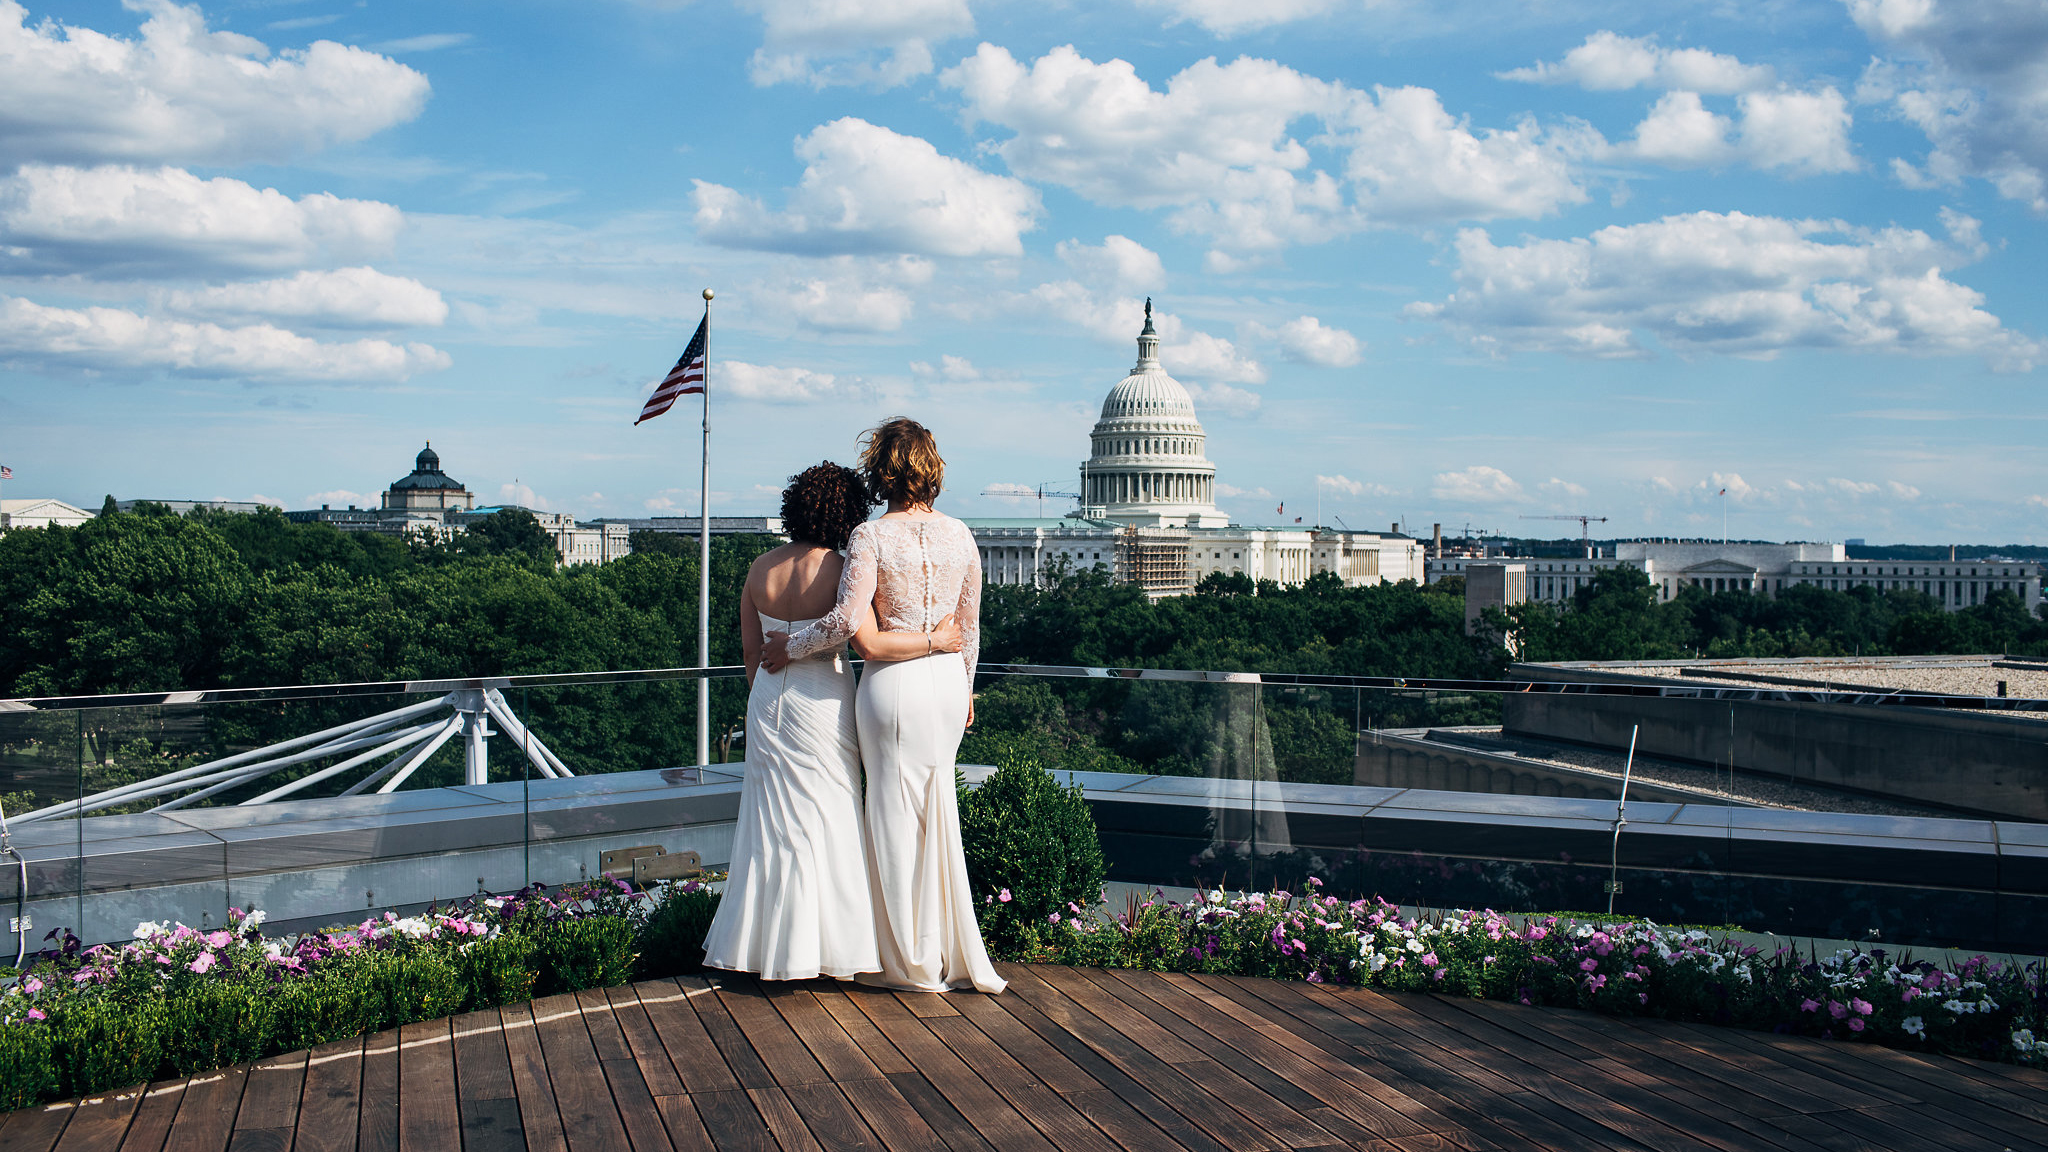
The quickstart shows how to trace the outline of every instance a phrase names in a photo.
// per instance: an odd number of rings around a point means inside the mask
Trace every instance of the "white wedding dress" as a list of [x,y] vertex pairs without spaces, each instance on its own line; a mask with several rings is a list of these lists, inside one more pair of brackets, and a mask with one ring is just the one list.
[[990,963],[979,930],[964,861],[957,804],[954,762],[967,715],[978,651],[978,612],[982,577],[978,553],[971,532],[955,518],[937,516],[926,518],[884,518],[861,524],[851,535],[835,607],[817,623],[790,635],[791,657],[838,647],[853,633],[864,606],[872,602],[880,631],[924,632],[952,613],[963,636],[964,650],[897,662],[868,661],[858,688],[858,735],[866,779],[868,866],[874,895],[881,974],[862,982],[932,992],[969,987],[996,994],[1007,986]]
[[[778,980],[810,979],[821,975],[845,978],[881,970],[864,846],[860,757],[855,730],[855,681],[843,647],[827,645],[808,659],[793,659],[780,673],[758,671],[750,692],[746,734],[746,765],[727,884],[705,941],[706,965]],[[762,629],[794,632],[815,621],[784,621],[761,614]]]

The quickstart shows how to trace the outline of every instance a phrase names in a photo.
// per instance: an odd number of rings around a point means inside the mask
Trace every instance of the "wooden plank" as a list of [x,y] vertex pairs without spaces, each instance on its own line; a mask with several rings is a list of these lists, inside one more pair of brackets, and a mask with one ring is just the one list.
[[888,1081],[953,1152],[993,1152],[992,1147],[964,1116],[919,1071],[910,1071],[888,1073]]
[[898,991],[892,994],[911,1014],[920,1018],[935,1018],[957,1016],[960,1012],[949,1002],[952,994]]
[[1360,1031],[1349,1039],[1360,1052],[1418,1083],[1438,1086],[1445,1095],[1486,1101],[1473,1107],[1524,1136],[1521,1142],[1562,1152],[1589,1147],[1636,1150],[1645,1147],[1628,1137],[1594,1123],[1500,1075],[1466,1055],[1477,1050],[1468,1039],[1455,1033],[1408,1032],[1391,1021],[1397,1003],[1384,995],[1363,990],[1249,982],[1238,985],[1206,976],[1203,981],[1227,995],[1313,997]]
[[752,1100],[783,1152],[822,1152],[821,1147],[781,1088],[772,1087],[748,1090],[747,1094]]
[[343,1152],[355,1148],[359,1119],[364,1039],[358,1036],[319,1045],[308,1054],[295,1140],[295,1152]]
[[606,988],[580,990],[572,994],[583,1016],[599,1061],[632,1060],[634,1056],[614,1012]]
[[296,1128],[310,1053],[301,1051],[256,1061],[249,1069],[247,1084],[234,1124],[235,1129],[281,1129],[289,1131]]
[[626,1130],[604,1074],[597,1061],[595,1047],[574,995],[562,994],[534,1001],[532,1007],[535,1027],[565,1138],[572,1149],[596,1152],[625,1152],[630,1147]]
[[739,1090],[741,1086],[710,1037],[689,1001],[690,993],[673,981],[652,981],[634,986],[634,991],[681,1082],[690,1094]]
[[566,1152],[567,1141],[530,1003],[504,1005],[499,1009],[522,1130],[528,1152]]
[[1261,1030],[1276,1027],[1265,1020],[1249,1021],[1208,1000],[1219,999],[1198,984],[1182,985],[1152,973],[1129,972],[1109,974],[1249,1060],[1245,1065],[1300,1089],[1308,1099],[1330,1107],[1375,1138],[1383,1140],[1458,1127],[1382,1083],[1340,1062],[1328,1068]]
[[677,979],[689,1005],[695,1012],[716,1051],[722,1055],[728,1068],[741,1087],[750,1089],[772,1086],[775,1080],[740,1028],[720,1001],[711,984],[703,976],[685,976]]
[[[2048,1122],[2048,1094],[2022,1082],[1978,1074],[1986,1068],[1980,1062],[1860,1044],[1845,1046],[1844,1052],[1936,1090],[1941,1094],[1929,1099],[1953,1111],[1971,1112],[1954,1098],[1963,1098],[1986,1110],[1982,1122],[2009,1131],[2015,1120],[2027,1126],[2020,1131],[2036,1131]],[[1915,1088],[1917,1095],[1926,1090]]]
[[1019,1149],[1049,1149],[1053,1146],[1007,1101],[978,1076],[894,996],[884,991],[850,987],[844,993],[990,1145],[1003,1152]]
[[1671,1021],[1662,1025],[1666,1034],[1713,1057],[1791,1083],[1815,1095],[1830,1098],[1844,1108],[1869,1108],[1892,1104],[1916,1102],[1915,1098],[1866,1080],[1860,1083],[1849,1082],[1832,1070],[1795,1057],[1790,1058],[1756,1041],[1758,1035],[1743,1030]]
[[884,1076],[916,1072],[914,1067],[846,996],[841,987],[818,983],[812,987],[812,995],[848,1036],[865,1057],[873,1063]]
[[675,1152],[716,1152],[716,1147],[692,1101],[687,1095],[656,1096],[655,1102],[663,1120],[670,1143]]
[[628,985],[606,990],[614,1014],[626,1039],[631,1057],[637,1064],[649,1091],[657,1100],[665,1096],[685,1094],[687,1090],[677,1073],[635,989]]
[[[1113,1152],[1117,1145],[1031,1070],[1026,1068],[965,1018],[957,1015],[952,1017],[927,1017],[921,1022],[959,1059],[978,1074],[1059,1149],[1090,1150],[1094,1152]],[[1161,1145],[1170,1144],[1161,1133]]]
[[232,1131],[228,1152],[289,1152],[292,1146],[295,1129],[291,1128],[257,1129],[238,1127]]
[[[61,1152],[110,1152],[120,1146],[143,1099],[147,1087],[139,1085],[123,1091],[88,1097],[77,1101],[75,1110],[62,1132]],[[0,1148],[12,1149],[16,1146],[12,1137],[5,1132],[0,1132]]]
[[78,1102],[64,1101],[26,1108],[0,1116],[0,1151],[9,1152],[50,1152],[63,1135],[78,1110]]
[[859,1111],[837,1085],[827,1082],[787,1085],[782,1090],[809,1132],[825,1152],[874,1152],[890,1147],[875,1136]]
[[1040,979],[1041,969],[999,965],[1020,1005],[1036,1012],[1065,1035],[1086,1044],[1097,1055],[1152,1093],[1181,1117],[1226,1148],[1256,1150],[1280,1148],[1282,1141],[1215,1093],[1219,1086],[1198,1082]]
[[757,988],[802,1042],[830,1080],[843,1084],[855,1080],[880,1080],[883,1076],[881,1069],[822,1005],[809,986],[762,982]]
[[153,1083],[144,1092],[144,1096],[121,1142],[121,1152],[161,1152],[184,1094],[186,1082],[181,1079]]
[[[1908,1092],[1920,1102],[1910,1107],[1935,1126],[1977,1133],[2017,1152],[2048,1152],[2043,1121],[2048,1119],[2048,1103],[2036,1096],[1986,1087],[1967,1076],[1937,1073],[1934,1066],[1908,1053],[1882,1049],[1870,1044],[1817,1042],[1803,1038],[1768,1036],[1759,1038],[1775,1051],[1823,1061],[1840,1076],[1861,1076]],[[1873,1115],[1890,1114],[1883,1108],[1864,1109]]]
[[830,1078],[804,1042],[769,1001],[752,977],[729,973],[716,973],[708,978],[718,1005],[728,1013],[776,1083],[782,1086],[827,1082]]
[[1143,1020],[1149,1030],[1171,1036],[1183,1049],[1197,1053],[1197,1058],[1170,1061],[1193,1081],[1214,1087],[1216,1094],[1282,1140],[1290,1149],[1370,1141],[1372,1134],[1341,1120],[1334,1131],[1307,1114],[1323,1105],[1315,1097],[1246,1058],[1102,970],[1075,969],[1069,975],[1098,995],[1102,1003],[1089,1005],[1099,1018],[1136,1039],[1132,1023]]
[[229,1142],[235,1115],[248,1079],[246,1066],[236,1066],[188,1079],[186,1090],[164,1147],[166,1152],[224,1152]]
[[404,1025],[400,1030],[398,1111],[400,1152],[438,1152],[461,1145],[461,1121],[455,1098],[455,1055],[450,1020],[446,1018]]
[[690,1098],[715,1146],[721,1152],[779,1152],[779,1146],[768,1128],[751,1096],[744,1090],[734,1090],[692,1094]]
[[1135,1079],[1076,1036],[1051,1021],[1016,994],[987,1001],[990,1007],[1004,1014],[1088,1075],[1090,1079],[1191,1152],[1224,1152],[1224,1145],[1178,1112],[1148,1086]]
[[365,1152],[398,1152],[399,1071],[399,1032],[384,1030],[365,1039],[362,1055],[358,1128],[358,1147]]
[[524,1135],[502,1019],[495,1008],[454,1017],[451,1023],[454,1045],[456,1087],[455,1095],[464,1146],[475,1148],[523,1147]]
[[887,1078],[862,1078],[841,1082],[838,1086],[879,1141],[879,1146],[892,1152],[946,1152],[947,1144]]
[[[1739,1149],[1772,1146],[1795,1152],[1821,1152],[1815,1143],[1749,1113],[1758,1103],[1741,1092],[1700,1093],[1693,1088],[1715,1082],[1688,1075],[1684,1068],[1666,1065],[1671,1074],[1661,1078],[1646,1066],[1654,1063],[1639,1052],[1634,1059],[1615,1059],[1578,1042],[1585,1035],[1597,1044],[1599,1037],[1572,1029],[1564,1018],[1575,1013],[1464,999],[1442,1002],[1479,1017],[1528,1040],[1530,1053],[1548,1050],[1578,1061],[1585,1069],[1608,1078],[1592,1085],[1596,1090],[1617,1082],[1655,1095],[1705,1119],[1693,1122],[1688,1131],[1717,1145]],[[1663,1117],[1670,1123],[1683,1122],[1685,1113]]]

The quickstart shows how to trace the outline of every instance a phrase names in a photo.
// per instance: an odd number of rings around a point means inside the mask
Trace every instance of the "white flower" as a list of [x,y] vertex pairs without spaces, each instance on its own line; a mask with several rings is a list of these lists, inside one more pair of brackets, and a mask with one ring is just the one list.
[[1925,1036],[1925,1026],[1923,1018],[1917,1015],[1905,1017],[1900,1026],[1906,1034],[1918,1038]]
[[1369,970],[1376,973],[1383,969],[1388,964],[1388,959],[1384,954],[1374,953],[1368,957],[1366,962]]
[[1226,903],[1226,896],[1223,889],[1219,888],[1207,894],[1208,902],[1213,905],[1220,905]]
[[1407,941],[1406,947],[1411,953],[1420,954],[1426,951],[1425,945],[1418,939],[1411,939]]
[[2023,1028],[2012,1033],[2012,1043],[2015,1050],[2021,1053],[2030,1053],[2048,1047],[2048,1043],[2037,1042],[2031,1029]]
[[169,923],[162,921],[146,921],[138,924],[132,935],[134,939],[147,939],[165,934],[169,931]]
[[265,921],[267,917],[267,912],[260,909],[252,909],[242,918],[240,926],[244,930],[258,929]]

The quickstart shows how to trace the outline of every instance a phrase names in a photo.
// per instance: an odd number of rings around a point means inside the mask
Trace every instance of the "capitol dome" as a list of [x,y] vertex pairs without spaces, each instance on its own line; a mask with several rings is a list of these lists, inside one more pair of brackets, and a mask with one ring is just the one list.
[[1214,465],[1203,456],[1206,438],[1188,391],[1165,371],[1158,358],[1158,338],[1147,299],[1144,327],[1138,337],[1138,361],[1129,374],[1109,391],[1091,436],[1091,457],[1082,465],[1083,503],[1089,516],[1148,526],[1216,527],[1228,523],[1214,506]]

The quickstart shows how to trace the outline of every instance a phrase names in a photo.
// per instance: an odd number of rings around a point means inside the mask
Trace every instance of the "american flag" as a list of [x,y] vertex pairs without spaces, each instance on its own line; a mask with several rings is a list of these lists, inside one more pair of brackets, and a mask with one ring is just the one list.
[[664,414],[681,395],[705,392],[706,360],[706,348],[708,336],[708,315],[700,324],[681,357],[648,398],[635,424]]
[[0,465],[0,480],[13,479],[13,473],[10,467],[4,465]]

